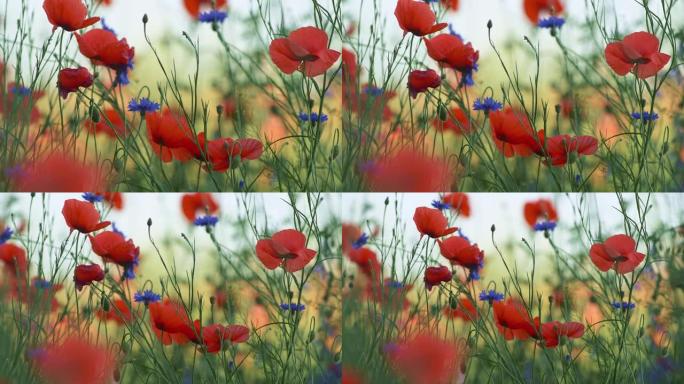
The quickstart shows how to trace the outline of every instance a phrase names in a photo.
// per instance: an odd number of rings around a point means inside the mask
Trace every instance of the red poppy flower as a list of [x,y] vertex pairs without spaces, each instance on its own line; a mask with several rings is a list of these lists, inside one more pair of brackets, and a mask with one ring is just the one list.
[[465,321],[472,321],[478,318],[478,314],[477,309],[473,301],[466,297],[460,298],[457,303],[457,308],[453,309],[450,307],[445,308],[444,311],[445,315],[454,318],[459,318]]
[[7,243],[3,244],[0,244],[0,261],[2,261],[4,269],[9,277],[20,277],[26,275],[28,268],[28,262],[26,252],[23,248],[12,243]]
[[441,30],[447,27],[448,23],[443,23],[435,24],[436,20],[436,16],[428,4],[422,1],[406,0],[398,0],[394,13],[400,26],[404,33],[411,33],[417,36],[424,36]]
[[525,220],[530,227],[534,227],[538,221],[549,221],[558,222],[558,215],[552,201],[547,199],[538,199],[538,200],[524,203],[524,216]]
[[88,11],[86,6],[82,0],[45,0],[43,3],[43,8],[47,16],[49,21],[53,26],[53,31],[60,27],[69,32],[75,31],[97,23],[101,18],[95,17],[88,18]]
[[433,126],[440,131],[450,131],[457,135],[462,135],[471,133],[472,131],[469,119],[465,112],[460,107],[455,107],[451,109],[450,108],[446,121],[443,121],[438,117],[433,120]]
[[[183,0],[185,7],[187,11],[193,18],[198,18],[199,14],[202,7],[207,8],[211,7],[213,1],[209,0]],[[215,5],[217,9],[227,6],[227,0],[216,0]]]
[[432,238],[439,238],[455,232],[459,229],[455,227],[448,227],[448,220],[439,209],[424,207],[417,207],[414,213],[413,220],[418,230],[421,234],[421,236],[426,235]]
[[436,267],[427,267],[424,274],[424,282],[428,290],[431,291],[432,287],[436,285],[439,285],[443,282],[447,282],[451,281],[452,277],[452,272],[448,267],[444,266],[440,266]]
[[414,70],[409,73],[408,80],[408,85],[409,92],[412,98],[416,98],[418,93],[426,92],[430,88],[438,88],[441,84],[441,77],[432,68],[427,70]]
[[67,225],[72,231],[75,230],[85,234],[100,230],[110,225],[109,221],[101,222],[99,213],[93,204],[89,202],[72,199],[67,199],[63,206],[62,213]]
[[315,77],[324,73],[336,62],[340,55],[340,52],[328,48],[328,37],[325,31],[317,28],[309,26],[300,28],[293,31],[289,34],[287,38],[279,38],[272,41],[269,48],[269,54],[274,64],[283,72],[287,74],[291,74],[297,70],[301,70],[306,77]]
[[527,17],[532,23],[536,25],[539,20],[541,14],[544,13],[556,15],[563,13],[564,8],[561,0],[524,0],[524,10]]
[[457,11],[459,8],[459,0],[440,0],[440,2],[445,8],[446,9],[452,11]]
[[471,43],[464,43],[459,37],[449,34],[441,34],[430,39],[426,38],[423,39],[429,56],[443,67],[450,68],[458,71],[465,72],[472,70],[475,66],[479,58],[479,51],[474,50]]
[[106,202],[110,204],[111,207],[117,210],[122,210],[123,208],[123,193],[119,192],[105,192],[101,194]]
[[470,217],[471,212],[470,208],[468,195],[466,193],[458,192],[446,194],[441,197],[441,201],[444,203],[449,204],[450,208],[458,213],[461,217]]
[[96,264],[92,264],[88,265],[83,264],[76,266],[73,277],[76,287],[80,291],[86,285],[90,285],[92,282],[101,281],[106,277],[104,272],[100,266]]
[[180,115],[175,113],[165,108],[163,112],[147,113],[145,117],[148,138],[153,151],[158,155],[163,162],[171,162],[174,158],[180,161],[189,160],[192,156],[190,152],[187,148],[187,144],[192,136],[192,131],[185,118]]
[[217,353],[222,350],[221,346],[227,346],[229,343],[234,344],[246,342],[249,338],[249,330],[247,327],[240,325],[232,325],[224,326],[220,324],[213,324],[202,328],[202,336],[207,353]]
[[84,163],[83,159],[76,159],[70,154],[55,152],[38,159],[29,161],[9,175],[13,181],[15,190],[27,192],[76,192],[104,190],[108,189],[108,180],[102,168],[89,163]]
[[458,236],[452,236],[442,240],[437,240],[440,250],[441,255],[447,259],[453,264],[461,266],[468,269],[477,269],[482,266],[484,258],[484,251],[479,249],[478,244],[471,244],[466,238]]
[[363,232],[360,227],[354,224],[342,223],[342,231],[341,229],[342,237],[342,250],[345,254],[352,250],[352,245],[356,240],[360,238]]
[[619,234],[610,237],[602,243],[594,243],[590,249],[590,257],[592,261],[598,269],[604,272],[613,269],[619,274],[625,274],[634,271],[639,264],[644,260],[645,255],[636,251],[636,243],[634,239],[629,236],[623,234]]
[[454,182],[453,170],[446,160],[432,157],[416,151],[407,149],[380,159],[365,166],[363,170],[370,190],[374,192],[438,192],[452,189]]
[[492,303],[497,329],[504,336],[505,340],[510,340],[514,339],[525,340],[532,336],[537,334],[534,323],[524,307],[520,302],[509,298],[505,302],[499,301]]
[[198,134],[196,143],[192,140],[188,140],[185,146],[194,157],[201,161],[208,161],[211,165],[211,170],[218,172],[226,171],[242,160],[254,160],[259,158],[263,152],[263,145],[259,140],[246,138],[234,140],[230,138],[222,138],[206,141],[204,132]]
[[316,251],[306,248],[306,238],[304,234],[294,229],[287,229],[274,233],[271,238],[263,239],[259,240],[256,245],[256,254],[259,259],[266,268],[272,270],[282,265],[285,270],[289,272],[295,272],[303,269],[316,255]]
[[135,53],[135,49],[129,46],[125,38],[119,40],[113,32],[102,29],[94,29],[82,34],[75,33],[80,52],[86,57],[92,60],[96,64],[105,66],[115,70],[120,70],[127,67],[134,57]]
[[219,211],[219,206],[210,193],[191,193],[189,194],[184,194],[181,199],[181,208],[184,216],[189,222],[193,222],[199,213],[202,215],[213,215]]
[[57,84],[61,98],[66,99],[69,93],[75,92],[80,88],[85,88],[90,87],[93,83],[93,77],[90,73],[87,68],[79,67],[78,69],[68,68],[64,68],[59,71]]
[[348,256],[351,261],[357,265],[363,274],[372,279],[379,279],[381,273],[382,267],[379,261],[378,261],[376,253],[367,247],[363,247],[358,249],[350,249],[348,252]]
[[572,339],[579,338],[583,336],[586,327],[582,324],[577,322],[570,322],[562,323],[558,321],[553,321],[542,324],[541,333],[544,343],[547,348],[553,348],[559,345],[562,336]]
[[551,165],[556,166],[563,166],[574,161],[578,157],[582,155],[592,155],[598,150],[598,140],[591,136],[580,136],[572,137],[568,135],[558,135],[546,139],[546,153],[550,158]]
[[131,309],[124,299],[118,298],[111,302],[110,307],[106,312],[104,309],[99,309],[96,314],[98,318],[104,321],[108,321],[111,320],[120,325],[123,325],[132,321],[132,314]]
[[489,114],[492,133],[495,143],[500,151],[507,157],[517,155],[525,157],[534,153],[543,154],[542,144],[544,143],[543,130],[541,130],[535,134],[534,129],[525,114],[514,110],[509,107],[502,111],[494,111]]
[[124,119],[121,114],[112,108],[107,108],[100,115],[99,121],[95,122],[91,120],[85,121],[85,128],[90,132],[94,134],[103,133],[109,137],[115,139],[118,137],[124,138],[128,135],[130,131],[126,125]]
[[435,335],[427,333],[421,333],[406,341],[391,344],[386,347],[387,358],[391,361],[393,369],[410,384],[421,384],[425,383],[438,384],[447,384],[459,381],[461,365],[465,351],[465,346],[461,343],[445,340]]
[[608,44],[605,49],[605,56],[608,64],[616,74],[623,76],[632,71],[638,78],[645,79],[656,75],[670,60],[670,55],[659,52],[659,48],[660,44],[658,39],[655,35],[643,31],[632,33],[624,37],[623,41],[619,41]]
[[116,232],[110,231],[105,231],[95,236],[89,236],[93,252],[102,258],[106,262],[111,262],[125,267],[131,265],[139,256],[140,250],[131,239],[126,240],[124,236]]
[[155,333],[164,345],[168,345],[172,343],[183,344],[191,340],[197,340],[195,325],[191,322],[182,304],[176,302],[166,298],[163,302],[149,303],[150,320]]
[[71,384],[78,383],[101,384],[112,383],[116,362],[115,357],[107,346],[99,346],[88,342],[79,336],[71,335],[63,341],[41,347],[40,352],[34,355],[33,359],[42,378],[51,384]]

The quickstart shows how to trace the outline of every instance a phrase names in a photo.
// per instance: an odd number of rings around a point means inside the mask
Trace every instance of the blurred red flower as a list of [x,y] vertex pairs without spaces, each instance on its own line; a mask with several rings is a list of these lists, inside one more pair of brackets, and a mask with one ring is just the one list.
[[444,313],[448,316],[454,318],[459,318],[465,321],[472,321],[478,318],[478,314],[477,309],[474,302],[465,296],[457,301],[457,307],[455,308],[448,307],[444,309]]
[[436,192],[451,190],[454,179],[453,171],[446,160],[432,157],[410,149],[406,149],[397,153],[383,157],[365,166],[363,170],[370,190],[374,192]]
[[256,245],[256,253],[258,258],[266,268],[272,270],[282,265],[285,270],[289,272],[295,272],[301,270],[316,256],[317,252],[311,249],[306,248],[306,238],[303,233],[294,229],[287,229],[274,233],[271,238],[259,239]]
[[83,264],[75,267],[73,280],[74,280],[77,290],[81,290],[85,285],[89,285],[93,282],[100,281],[104,280],[105,274],[101,267],[97,264],[91,264],[89,265]]
[[459,9],[459,0],[440,0],[440,2],[447,10],[456,11]]
[[546,139],[546,153],[550,159],[551,166],[563,166],[568,163],[572,163],[575,159],[581,155],[592,155],[598,150],[598,140],[591,136],[577,136],[573,137],[569,135],[558,135]]
[[82,0],[45,0],[43,3],[43,8],[48,18],[48,20],[53,26],[53,31],[60,27],[69,32],[78,30],[97,23],[101,18],[95,17],[88,18],[88,11],[86,6]]
[[443,67],[452,69],[463,72],[467,72],[474,69],[479,58],[479,51],[475,50],[470,42],[464,43],[459,37],[449,34],[441,34],[431,38],[423,38],[429,56]]
[[440,209],[424,207],[417,207],[414,213],[413,220],[418,230],[421,234],[421,237],[426,235],[432,238],[439,238],[455,232],[459,229],[455,227],[448,227],[448,221]]
[[436,16],[428,4],[423,1],[405,0],[398,0],[394,13],[401,29],[406,33],[411,33],[417,36],[424,36],[441,30],[447,27],[448,23],[443,23],[435,24],[436,20]]
[[78,91],[78,88],[85,88],[90,87],[93,83],[93,77],[90,73],[87,68],[80,67],[76,69],[72,68],[64,68],[59,71],[57,84],[60,95],[62,98],[66,99],[69,93]]
[[435,335],[428,333],[421,333],[406,341],[390,344],[385,347],[387,357],[392,364],[394,370],[411,384],[421,384],[425,383],[438,384],[447,384],[460,381],[458,379],[461,375],[462,363],[464,359],[465,347],[461,343],[445,340]]
[[378,261],[376,253],[372,250],[366,247],[364,247],[357,249],[350,249],[347,254],[350,260],[358,266],[362,273],[368,277],[368,278],[378,280],[381,275],[382,267],[379,261]]
[[557,15],[562,13],[564,9],[563,5],[561,0],[524,0],[524,11],[527,17],[532,23],[536,25],[539,20],[542,13]]
[[443,121],[438,117],[433,120],[433,126],[440,131],[450,131],[457,135],[462,135],[472,133],[470,122],[466,113],[459,107],[450,108],[446,121]]
[[189,194],[184,194],[181,199],[181,207],[184,217],[190,222],[194,221],[198,214],[205,215],[213,215],[219,211],[219,205],[214,199],[212,194],[208,193],[191,193]]
[[124,205],[123,200],[123,193],[119,192],[104,192],[106,193],[102,193],[102,195],[105,201],[109,203],[114,209],[118,210],[122,210]]
[[94,134],[103,133],[109,137],[115,139],[118,137],[125,138],[130,132],[129,128],[127,127],[121,114],[112,108],[106,108],[100,115],[99,121],[95,122],[91,120],[87,120],[84,125],[87,130]]
[[28,270],[28,262],[25,249],[12,243],[0,244],[0,260],[3,264],[4,269],[7,275],[11,278],[18,277],[16,278],[21,278],[25,276]]
[[106,190],[108,183],[102,168],[93,164],[84,162],[83,159],[77,159],[68,153],[54,152],[44,156],[27,162],[10,173],[10,178],[14,181],[14,190],[26,192],[76,192]]
[[525,203],[523,210],[525,220],[530,227],[534,227],[538,221],[549,221],[558,222],[558,215],[555,207],[552,201],[547,199],[538,199],[538,200]]
[[197,159],[201,161],[208,161],[211,165],[210,170],[220,172],[228,170],[242,160],[254,160],[259,158],[263,152],[263,145],[259,140],[247,138],[242,138],[235,140],[231,138],[220,138],[207,141],[203,132],[197,134],[197,143],[190,139],[186,141],[185,148]]
[[553,348],[559,345],[562,336],[570,339],[579,338],[583,336],[586,327],[582,324],[577,322],[570,322],[562,323],[558,321],[552,321],[543,324],[541,327],[541,335],[543,339],[545,347],[549,348]]
[[436,267],[427,267],[424,274],[424,283],[430,292],[433,286],[439,285],[443,282],[447,282],[451,281],[452,277],[452,272],[448,267],[444,266],[440,266]]
[[287,74],[291,74],[297,70],[301,70],[306,77],[316,77],[326,72],[339,58],[340,52],[328,48],[328,37],[325,31],[317,28],[309,26],[300,28],[293,31],[289,34],[287,38],[277,38],[272,41],[269,48],[269,54],[274,64],[283,72]]
[[126,324],[131,322],[132,318],[132,314],[131,309],[124,299],[118,298],[111,302],[109,310],[105,310],[101,308],[96,312],[97,317],[103,321],[107,321],[111,320],[120,325]]
[[72,335],[60,343],[50,344],[39,349],[33,354],[33,358],[42,377],[50,383],[57,384],[72,384],[76,383],[105,384],[113,381],[113,373],[116,365],[115,358],[107,347],[89,343],[80,336]]
[[604,272],[613,269],[619,274],[625,274],[634,271],[639,264],[644,260],[645,255],[636,251],[636,243],[633,238],[624,234],[618,234],[608,238],[602,243],[594,243],[590,249],[590,257],[592,261],[598,269]]
[[660,46],[659,39],[654,35],[643,31],[628,34],[622,41],[610,43],[605,47],[605,57],[608,64],[616,74],[623,76],[632,71],[638,78],[645,79],[656,75],[670,60],[670,55],[659,52]]
[[408,78],[408,84],[407,84],[411,98],[416,98],[418,94],[426,91],[430,88],[438,88],[441,84],[441,78],[432,68],[427,70],[414,70],[409,73]]
[[108,221],[101,222],[99,213],[93,204],[89,202],[72,199],[67,199],[63,206],[62,213],[67,225],[72,231],[75,230],[85,234],[100,230],[110,225],[112,223]]
[[[183,0],[184,5],[187,11],[193,18],[198,18],[199,14],[202,7],[209,8],[212,4],[212,0]],[[227,4],[227,0],[216,0],[215,5],[217,9],[225,7]]]
[[468,195],[466,193],[458,192],[451,193],[445,194],[440,198],[443,203],[449,204],[450,208],[458,213],[461,217],[470,217],[471,210],[470,208]]
[[208,353],[217,353],[222,350],[221,346],[226,346],[230,343],[234,344],[246,342],[249,338],[249,330],[247,327],[240,325],[232,325],[224,326],[220,324],[213,324],[202,328],[202,336],[204,344]]

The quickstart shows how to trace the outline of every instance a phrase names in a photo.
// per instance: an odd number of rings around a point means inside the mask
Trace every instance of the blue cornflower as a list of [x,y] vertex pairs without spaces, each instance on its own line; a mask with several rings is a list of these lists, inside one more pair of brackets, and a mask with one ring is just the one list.
[[554,28],[560,28],[564,25],[565,21],[565,19],[561,17],[553,16],[549,16],[551,17],[540,19],[538,22],[538,27],[543,28],[551,29]]
[[359,249],[365,245],[368,242],[369,238],[369,237],[366,233],[362,233],[361,236],[352,243],[352,248],[355,249]]
[[217,216],[206,215],[208,216],[204,216],[198,217],[196,218],[193,223],[197,226],[203,226],[207,227],[211,226],[215,226],[219,220]]
[[483,111],[487,113],[500,110],[503,106],[503,104],[490,97],[484,99],[478,98],[474,101],[473,109],[477,111]]
[[52,287],[52,283],[50,281],[43,279],[36,279],[33,281],[33,285],[35,288],[42,289],[48,289]]
[[299,119],[303,122],[309,122],[307,121],[323,123],[327,121],[329,117],[325,114],[321,114],[320,116],[316,113],[307,114],[304,112],[300,112],[299,116],[298,114]]
[[635,303],[629,302],[616,302],[618,301],[614,302],[613,301],[612,305],[615,309],[630,310],[635,308]]
[[432,207],[433,207],[440,210],[447,210],[447,209],[451,208],[450,204],[442,202],[443,201],[437,200],[433,200],[431,203]]
[[244,180],[240,180],[238,184],[238,188],[241,190],[244,190],[245,188],[245,182]]
[[7,242],[12,236],[14,232],[11,228],[7,227],[0,233],[0,244],[3,244]]
[[282,310],[288,310],[292,312],[298,312],[302,311],[306,308],[304,304],[288,303],[283,303],[279,305]]
[[91,203],[102,202],[104,198],[102,195],[88,192],[86,192],[82,194],[82,198],[87,201]]
[[130,82],[128,76],[128,72],[134,68],[133,58],[130,58],[126,65],[119,66],[116,70],[116,77],[114,82],[114,86],[123,85],[128,85]]
[[381,96],[384,92],[383,88],[372,86],[373,85],[369,85],[365,87],[363,91],[364,93],[369,95],[375,97]]
[[633,112],[631,115],[632,119],[637,120],[641,120],[645,122],[658,120],[659,116],[657,113],[641,112]]
[[109,26],[106,22],[104,18],[101,18],[101,23],[103,31],[104,30],[112,33],[116,36],[117,35],[116,31]]
[[459,40],[464,41],[463,36],[458,33],[455,30],[452,23],[449,23],[448,26],[448,30],[450,35],[457,37]]
[[533,228],[536,231],[553,231],[556,227],[557,223],[554,221],[543,221],[535,224]]
[[457,231],[457,232],[459,236],[460,237],[468,241],[469,242],[470,242],[469,237],[464,234],[460,228]]
[[126,237],[124,233],[116,226],[116,223],[112,222],[112,232],[116,233],[122,236],[122,237]]
[[139,265],[139,254],[134,257],[134,259],[132,262],[125,265],[124,268],[123,278],[127,280],[130,280],[135,278],[136,276],[135,271],[135,267]]
[[137,302],[143,302],[146,306],[150,304],[150,303],[154,303],[159,301],[161,300],[161,296],[155,293],[151,290],[146,290],[142,292],[139,291],[134,294],[134,301]]
[[487,301],[491,303],[496,301],[500,301],[504,299],[504,295],[503,293],[499,293],[494,290],[491,290],[487,291],[483,290],[479,295],[479,299],[482,301]]
[[10,92],[16,95],[21,96],[28,96],[32,93],[30,88],[19,85],[20,86],[14,85],[10,87]]
[[160,108],[160,104],[156,103],[152,101],[147,98],[142,98],[138,100],[132,98],[128,105],[128,111],[133,112],[139,112],[144,115],[145,113],[158,111]]
[[213,23],[215,22],[220,23],[224,22],[228,15],[227,12],[220,11],[216,10],[210,10],[212,11],[204,12],[200,13],[198,17],[198,21],[205,23]]
[[388,280],[383,284],[387,287],[395,289],[399,289],[404,288],[404,284],[401,282],[392,280]]

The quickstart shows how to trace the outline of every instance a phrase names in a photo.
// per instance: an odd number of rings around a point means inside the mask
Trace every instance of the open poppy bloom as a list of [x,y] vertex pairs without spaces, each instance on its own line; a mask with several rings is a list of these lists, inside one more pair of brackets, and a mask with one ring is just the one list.
[[171,343],[184,344],[191,340],[197,340],[196,329],[181,304],[166,298],[163,302],[155,302],[149,304],[150,319],[153,330],[163,345],[170,345]]
[[106,262],[111,262],[124,267],[131,266],[139,256],[140,250],[131,239],[126,240],[124,236],[119,233],[111,231],[105,231],[94,236],[89,236],[93,252],[102,258]]
[[420,37],[439,31],[447,27],[448,23],[443,23],[435,24],[436,20],[436,16],[428,4],[424,1],[404,0],[398,0],[394,13],[399,25],[405,34],[410,33]]
[[634,271],[639,264],[644,260],[645,255],[636,251],[636,243],[634,239],[624,234],[619,234],[610,237],[602,243],[593,244],[590,250],[590,257],[592,261],[598,269],[604,272],[613,269],[619,274],[625,274]]
[[101,222],[99,213],[93,204],[88,202],[74,199],[67,199],[63,206],[62,213],[67,225],[72,231],[77,230],[82,233],[87,234],[104,228],[112,224],[108,221]]
[[101,18],[95,17],[88,18],[88,11],[86,6],[82,0],[45,0],[43,3],[43,8],[47,16],[49,21],[53,26],[53,31],[58,28],[62,28],[66,31],[72,32],[92,25],[98,22]]
[[[206,8],[211,7],[213,1],[209,0],[183,0],[184,6],[189,14],[194,18],[198,17],[202,7]],[[215,3],[216,8],[218,9],[226,6],[228,0],[216,0]]]
[[370,190],[376,192],[433,192],[451,190],[454,179],[452,168],[446,160],[432,157],[410,149],[405,149],[395,154],[389,155],[378,160],[365,165],[363,170]]
[[315,77],[324,73],[336,62],[340,55],[340,52],[328,48],[328,37],[325,31],[315,27],[310,26],[300,28],[293,31],[289,34],[287,38],[279,38],[272,41],[269,48],[269,54],[274,64],[283,72],[287,74],[291,74],[297,70],[301,70],[306,77]]
[[469,119],[465,112],[460,107],[454,107],[449,110],[446,121],[443,121],[438,117],[433,120],[433,125],[438,131],[452,132],[457,135],[462,135],[471,133],[471,127]]
[[530,227],[534,227],[538,221],[549,221],[558,222],[558,215],[552,201],[547,199],[538,199],[538,200],[525,203],[523,211],[525,220]]
[[263,145],[259,140],[247,138],[242,138],[235,140],[231,138],[220,138],[207,141],[203,132],[197,134],[197,140],[196,144],[192,139],[186,141],[185,148],[197,159],[201,161],[207,161],[212,171],[221,172],[230,169],[233,165],[237,165],[239,161],[246,160],[254,160],[259,158],[263,152]]
[[217,353],[222,350],[222,346],[226,346],[229,344],[234,344],[246,342],[249,338],[249,330],[247,327],[240,325],[232,325],[224,326],[220,324],[213,324],[202,328],[202,336],[205,348],[208,353]]
[[461,364],[467,348],[461,343],[443,339],[430,333],[423,332],[408,340],[389,344],[385,346],[385,353],[394,370],[410,384],[420,384],[424,383],[439,384],[445,384],[459,382],[458,378],[461,376]]
[[579,338],[583,336],[586,327],[582,324],[577,322],[567,322],[563,323],[558,321],[553,321],[542,324],[541,329],[541,334],[545,347],[550,348],[554,348],[560,344],[561,337],[565,337],[571,339]]
[[275,233],[271,238],[261,239],[256,243],[256,253],[258,258],[266,268],[272,270],[282,265],[285,270],[289,272],[295,272],[301,270],[316,256],[317,252],[313,250],[306,248],[306,238],[304,234],[294,229],[286,229]]
[[656,75],[670,60],[670,55],[659,52],[660,43],[656,36],[647,32],[642,31],[629,34],[621,41],[610,43],[605,47],[605,57],[608,64],[615,73],[620,76],[624,76],[631,71],[640,79],[645,79]]
[[421,234],[421,236],[426,235],[432,238],[439,238],[455,232],[459,229],[455,227],[448,227],[448,221],[440,209],[424,207],[417,207],[414,213],[413,220],[418,230]]
[[490,123],[495,144],[505,157],[510,157],[517,155],[525,157],[531,155],[532,153],[543,154],[544,133],[542,129],[535,134],[533,127],[524,113],[516,111],[509,107],[502,111],[498,111],[490,112]]
[[470,208],[468,195],[466,193],[458,192],[444,194],[441,198],[442,202],[449,205],[449,208],[457,212],[460,216],[465,217],[469,217],[471,212]]
[[515,339],[524,340],[537,335],[537,331],[533,322],[523,305],[519,302],[510,298],[505,301],[497,301],[492,304],[497,328],[504,337],[505,341]]
[[117,137],[124,138],[130,133],[130,130],[125,123],[121,114],[112,108],[106,108],[100,115],[99,121],[96,122],[91,120],[86,121],[84,127],[90,132],[94,134],[102,133],[111,138],[116,139]]
[[350,260],[357,265],[363,274],[372,279],[379,279],[382,269],[382,268],[375,252],[367,247],[362,247],[358,249],[350,249],[347,254]]
[[129,67],[135,55],[135,49],[129,46],[125,38],[119,40],[113,32],[103,29],[94,29],[82,34],[75,33],[80,52],[86,57],[90,59],[97,65],[102,65],[119,72],[126,71]]
[[524,0],[524,10],[527,17],[535,26],[538,22],[542,13],[553,15],[557,15],[562,13],[564,9],[563,5],[561,0]]
[[145,118],[147,129],[147,135],[152,149],[160,158],[164,162],[170,162],[174,159],[181,161],[190,160],[191,154],[186,147],[192,135],[192,131],[184,117],[179,114],[173,112],[167,108],[161,112],[149,113],[145,114]]
[[0,244],[0,260],[2,263],[6,273],[10,278],[17,277],[21,277],[25,276],[28,270],[28,262],[26,252],[23,248],[12,243]]
[[459,4],[460,0],[440,0],[440,2],[445,9],[452,11],[457,11],[459,8]]
[[203,215],[215,215],[219,210],[219,206],[218,204],[210,193],[192,193],[188,194],[184,194],[181,199],[181,209],[184,216],[191,224],[197,218],[198,214]]
[[448,267],[444,266],[437,267],[427,267],[424,274],[424,282],[428,290],[431,291],[432,287],[436,285],[439,285],[443,282],[447,282],[451,281],[452,277],[452,272]]
[[418,93],[426,92],[430,88],[438,88],[441,84],[441,78],[432,68],[427,70],[414,70],[409,73],[408,80],[408,85],[409,92],[412,98],[416,98]]
[[105,276],[104,272],[100,266],[96,264],[92,264],[88,265],[83,264],[76,266],[73,277],[76,287],[80,291],[86,285],[90,285],[92,282],[101,281],[103,280]]
[[562,166],[575,161],[580,155],[592,155],[598,150],[598,140],[591,136],[581,135],[583,136],[557,135],[546,139],[546,153],[550,160],[551,166]]
[[78,69],[68,68],[61,69],[58,75],[58,80],[57,84],[61,98],[66,99],[69,93],[76,92],[80,88],[85,88],[90,87],[93,83],[93,77],[90,73],[87,68],[79,67]]
[[482,268],[484,260],[484,251],[479,249],[478,244],[471,244],[469,240],[463,237],[457,236],[452,236],[442,240],[437,240],[440,250],[441,255],[450,261],[454,265],[458,265],[470,270],[476,271]]
[[468,72],[473,70],[476,66],[479,56],[479,51],[474,50],[471,43],[464,43],[459,37],[449,34],[441,34],[432,38],[423,38],[428,54],[431,58],[439,63],[441,67],[450,68],[462,72]]

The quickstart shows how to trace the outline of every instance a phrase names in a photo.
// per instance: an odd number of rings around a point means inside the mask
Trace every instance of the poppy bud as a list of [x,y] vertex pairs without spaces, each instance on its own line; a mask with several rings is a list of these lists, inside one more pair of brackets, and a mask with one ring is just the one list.
[[438,111],[439,119],[444,122],[445,121],[447,120],[447,116],[448,112],[446,108],[443,104],[440,104],[438,107]]
[[487,24],[487,28],[490,29],[494,26],[493,25],[491,18],[490,20],[488,20]]
[[211,296],[210,298],[210,302],[211,306],[214,306],[215,304],[216,299],[215,296]]
[[556,114],[560,113],[561,109],[561,105],[560,104],[556,104],[554,107]]
[[338,145],[334,145],[332,150],[331,153],[331,160],[332,160],[336,159],[339,153],[339,149]]
[[389,197],[386,197],[385,202],[384,200],[384,204],[386,207],[389,203]]
[[95,123],[99,123],[101,119],[100,116],[100,114],[97,109],[95,105],[91,105],[90,108],[89,112],[91,120]]
[[492,224],[491,229],[490,227],[491,232],[495,232],[496,229],[494,224]]
[[455,296],[450,296],[449,300],[450,308],[456,310],[458,306],[458,302]]
[[315,339],[315,333],[312,329],[309,333],[308,340],[309,344],[310,343]]
[[106,297],[103,296],[101,302],[102,309],[106,312],[109,311],[110,307],[109,301],[108,301]]
[[115,158],[113,162],[114,169],[120,172],[124,169],[124,165],[123,160],[122,160],[119,158]]
[[145,24],[147,24],[149,20],[149,18],[147,14],[145,13],[142,19],[142,22]]
[[148,218],[147,222],[147,226],[150,227],[151,227],[152,223],[152,219],[150,218]]
[[216,111],[219,116],[221,116],[223,113],[224,109],[223,105],[219,105],[216,107]]
[[670,143],[666,142],[663,144],[662,153],[663,155],[667,154],[667,153],[669,150],[669,144]]

